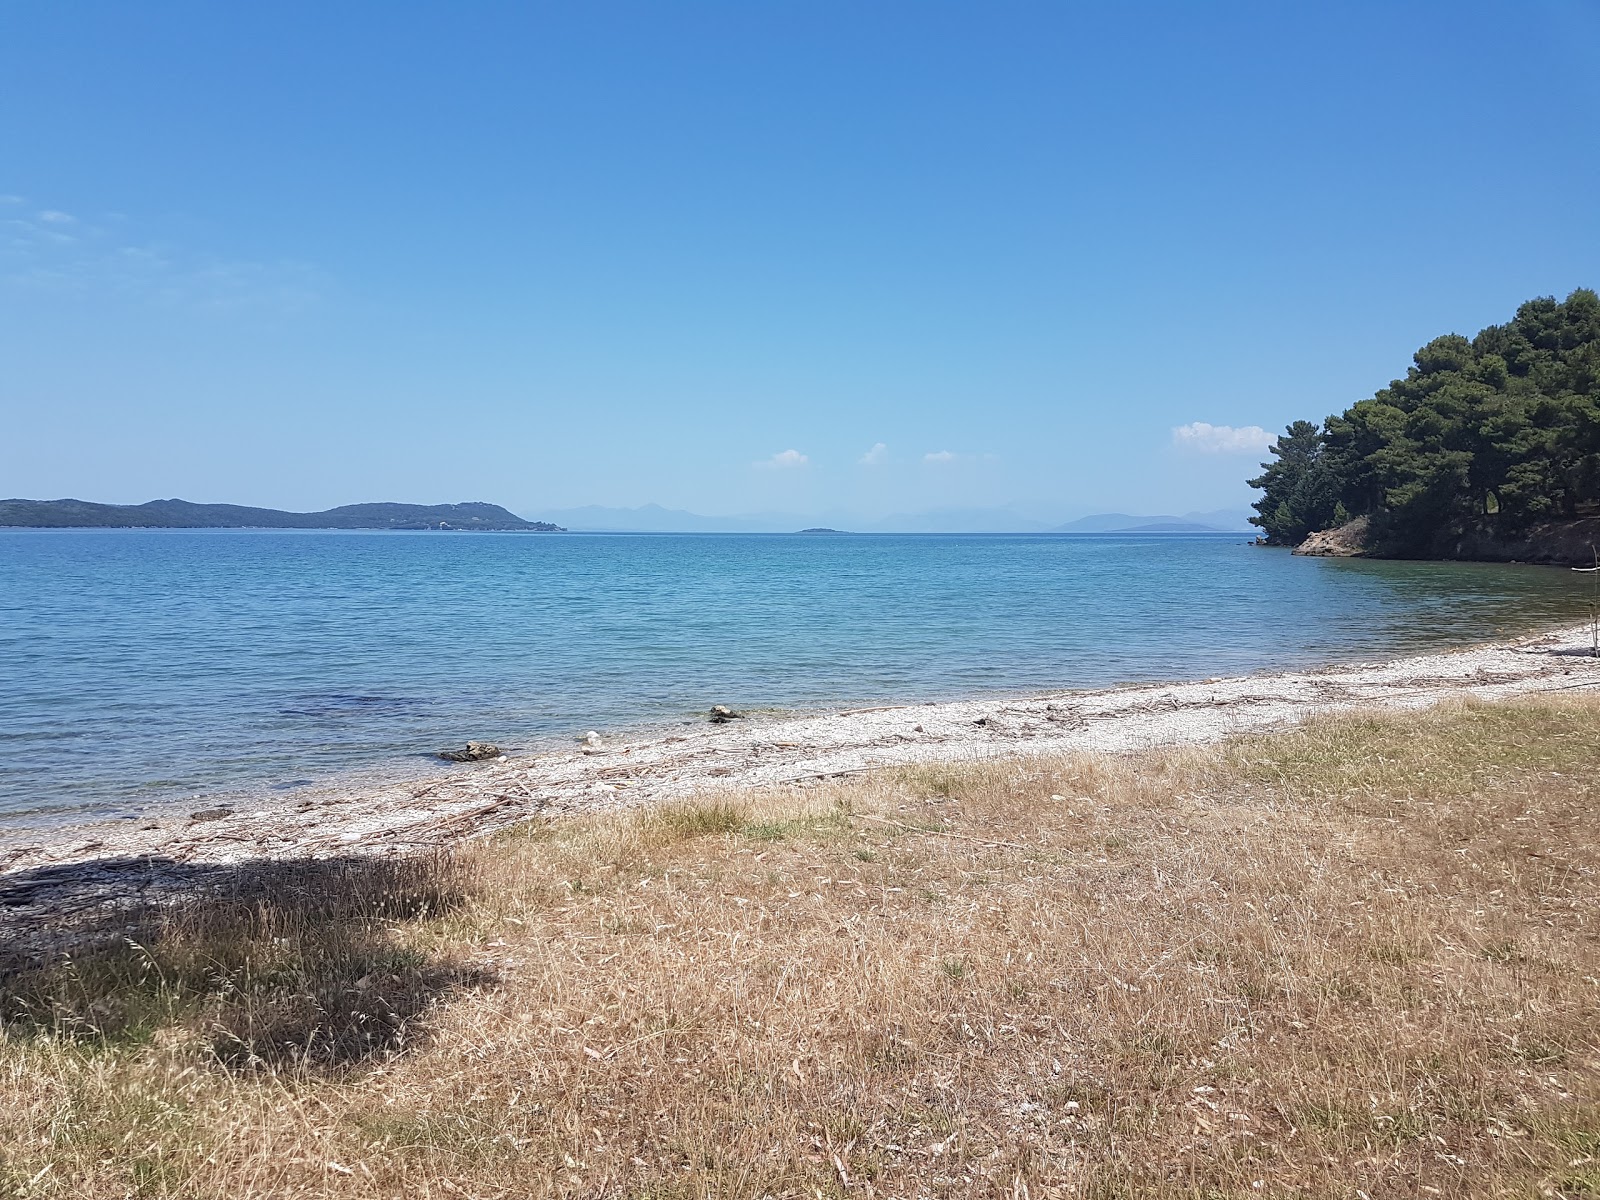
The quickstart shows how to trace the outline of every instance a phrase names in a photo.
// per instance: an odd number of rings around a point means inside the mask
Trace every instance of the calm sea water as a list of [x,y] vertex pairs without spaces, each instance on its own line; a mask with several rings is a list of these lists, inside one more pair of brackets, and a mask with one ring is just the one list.
[[15,823],[136,812],[142,805],[200,794],[290,787],[352,769],[424,769],[421,754],[475,737],[519,748],[583,733],[689,719],[715,702],[754,708],[801,708],[1194,677],[1380,656],[1483,639],[1584,616],[1585,593],[1569,572],[1529,567],[1299,559],[1228,536],[561,535],[122,530],[0,532],[0,819]]

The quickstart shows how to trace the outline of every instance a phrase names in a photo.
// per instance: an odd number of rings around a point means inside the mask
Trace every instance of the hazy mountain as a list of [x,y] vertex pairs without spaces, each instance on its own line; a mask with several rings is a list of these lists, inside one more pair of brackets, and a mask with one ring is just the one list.
[[140,505],[109,505],[73,500],[38,501],[15,499],[0,501],[0,526],[49,527],[458,529],[550,531],[564,528],[579,531],[652,532],[787,532],[821,526],[858,532],[965,533],[1242,531],[1250,528],[1243,513],[1227,510],[1169,515],[1095,514],[1061,525],[1026,516],[1012,507],[946,509],[873,518],[837,511],[804,514],[772,512],[713,517],[653,504],[630,508],[593,505],[541,513],[542,521],[528,521],[497,505],[482,503],[431,505],[384,503],[347,505],[321,512],[304,513],[222,504],[197,504],[177,499],[151,501]]
[[545,522],[529,522],[497,505],[478,502],[437,505],[374,503],[347,505],[320,512],[305,513],[223,504],[198,504],[178,499],[158,500],[139,505],[107,505],[73,499],[46,501],[12,499],[0,501],[0,526],[48,528],[91,527],[202,528],[396,529],[508,530],[542,532],[559,531],[559,526]]
[[867,518],[858,513],[832,511],[821,513],[758,513],[733,516],[707,516],[652,504],[634,508],[594,506],[542,511],[542,516],[574,531],[694,532],[790,532],[818,525],[859,532],[1041,532],[1050,530],[1050,523],[1028,518],[1009,508],[949,509],[918,513],[901,513],[879,518]]
[[542,511],[540,516],[575,531],[647,532],[787,532],[821,526],[856,532],[973,533],[1092,532],[1170,532],[1235,531],[1249,528],[1243,514],[1228,510],[1168,515],[1097,514],[1063,525],[1030,517],[1011,507],[934,510],[920,513],[899,513],[873,518],[849,512],[799,513],[768,512],[727,516],[711,516],[649,504],[632,508],[592,506]]
[[[1109,513],[1086,516],[1055,527],[1054,532],[1077,532],[1081,533],[1106,532],[1125,530],[1137,524],[1148,523],[1162,518],[1140,517],[1119,513]],[[1166,518],[1173,521],[1178,518]]]
[[1243,531],[1251,529],[1245,514],[1229,510],[1217,510],[1210,512],[1191,512],[1182,516],[1164,515],[1150,515],[1140,516],[1121,513],[1095,514],[1055,527],[1055,532],[1078,533],[1121,532],[1176,532]]
[[1220,532],[1215,527],[1186,521],[1161,521],[1129,527],[1116,532],[1137,533],[1203,533]]

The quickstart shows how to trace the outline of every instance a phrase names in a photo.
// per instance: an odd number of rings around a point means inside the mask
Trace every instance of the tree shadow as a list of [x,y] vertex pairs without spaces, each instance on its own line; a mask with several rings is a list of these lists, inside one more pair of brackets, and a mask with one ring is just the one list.
[[187,864],[164,858],[115,858],[31,869],[0,878],[0,1023],[11,1036],[56,1035],[95,1047],[135,1044],[160,1038],[190,1041],[232,1067],[347,1066],[405,1049],[417,1019],[443,994],[493,983],[493,976],[417,948],[417,927],[458,910],[477,890],[473,870],[446,852],[417,856],[245,862],[233,865]]

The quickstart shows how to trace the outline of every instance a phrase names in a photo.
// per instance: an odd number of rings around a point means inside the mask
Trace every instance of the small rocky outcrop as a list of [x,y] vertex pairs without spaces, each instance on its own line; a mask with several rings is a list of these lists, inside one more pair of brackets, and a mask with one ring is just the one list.
[[503,756],[503,752],[495,743],[478,741],[468,741],[463,749],[445,749],[435,752],[438,758],[453,762],[474,762],[497,758]]
[[1358,557],[1366,554],[1366,540],[1368,529],[1368,519],[1363,516],[1336,528],[1311,534],[1293,550],[1294,555],[1329,557]]
[[1596,546],[1600,544],[1600,515],[1505,526],[1497,516],[1487,515],[1468,523],[1441,526],[1422,542],[1397,545],[1374,535],[1364,516],[1337,528],[1312,534],[1292,551],[1297,555],[1333,557],[1394,557],[1428,560],[1515,562],[1588,568],[1597,562]]
[[725,723],[729,721],[743,718],[744,714],[735,711],[725,705],[718,704],[712,706],[709,711],[708,718],[711,723]]

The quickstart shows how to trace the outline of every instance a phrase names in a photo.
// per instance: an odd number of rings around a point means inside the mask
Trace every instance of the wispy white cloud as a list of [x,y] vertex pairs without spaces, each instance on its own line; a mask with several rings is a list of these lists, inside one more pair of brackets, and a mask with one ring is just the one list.
[[1206,454],[1244,454],[1264,451],[1274,440],[1274,435],[1259,426],[1234,427],[1227,425],[1214,425],[1200,420],[1172,429],[1172,442],[1181,449]]
[[773,469],[792,469],[806,467],[809,463],[808,456],[794,449],[786,449],[754,464],[758,467]]
[[861,465],[874,466],[885,462],[887,458],[888,448],[885,443],[877,442],[858,460]]
[[924,453],[923,462],[931,464],[947,464],[956,460],[958,456],[954,453],[946,450]]
[[25,198],[19,195],[6,193],[8,194],[0,194],[0,205],[12,206],[25,204]]
[[197,253],[130,234],[126,219],[109,215],[85,219],[57,209],[42,209],[26,214],[16,212],[22,197],[0,196],[0,282],[0,287],[37,293],[108,298],[193,309],[300,311],[317,303],[330,282],[317,267],[303,262],[235,259]]

